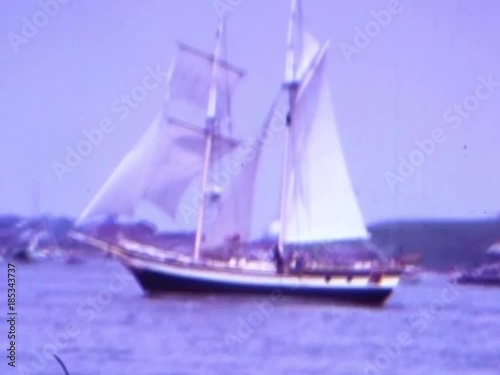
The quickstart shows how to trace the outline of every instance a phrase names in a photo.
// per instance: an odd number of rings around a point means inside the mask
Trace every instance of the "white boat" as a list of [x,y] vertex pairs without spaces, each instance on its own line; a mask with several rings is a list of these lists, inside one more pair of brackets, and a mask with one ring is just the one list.
[[[369,304],[382,304],[400,281],[401,269],[376,261],[347,263],[308,259],[308,254],[317,253],[318,246],[326,254],[340,242],[360,247],[369,237],[352,186],[342,150],[332,105],[327,70],[328,41],[321,43],[307,30],[303,22],[300,1],[292,0],[288,35],[284,82],[264,124],[253,142],[245,144],[232,136],[231,100],[237,83],[244,75],[243,71],[224,60],[224,19],[219,23],[215,52],[208,54],[181,43],[169,74],[166,106],[130,152],[126,155],[81,215],[80,222],[96,215],[116,215],[133,214],[140,201],[148,201],[176,220],[196,217],[195,239],[166,248],[122,237],[111,249],[134,275],[145,290],[151,292],[259,294],[277,291],[290,295]],[[268,259],[253,259],[244,253],[251,245],[251,226],[255,185],[263,163],[262,149],[271,131],[277,137],[283,137],[285,147],[281,170],[275,173],[281,176],[281,191],[275,241],[258,250],[269,255]],[[186,205],[185,196],[191,186],[197,186],[200,192],[199,204]],[[215,252],[227,252],[238,255],[220,259],[212,256]],[[223,184],[217,178],[221,172],[231,177]]]

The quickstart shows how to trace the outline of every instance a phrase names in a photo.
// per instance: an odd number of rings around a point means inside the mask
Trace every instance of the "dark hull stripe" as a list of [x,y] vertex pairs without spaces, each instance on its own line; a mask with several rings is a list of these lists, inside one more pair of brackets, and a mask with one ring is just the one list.
[[392,288],[375,287],[351,288],[342,287],[322,288],[311,286],[291,286],[251,285],[239,284],[222,281],[206,280],[170,274],[166,272],[159,272],[129,267],[129,268],[146,292],[153,293],[168,293],[176,292],[196,294],[222,294],[245,295],[268,295],[272,293],[281,293],[284,295],[301,297],[326,299],[334,301],[370,305],[381,305],[392,294]]

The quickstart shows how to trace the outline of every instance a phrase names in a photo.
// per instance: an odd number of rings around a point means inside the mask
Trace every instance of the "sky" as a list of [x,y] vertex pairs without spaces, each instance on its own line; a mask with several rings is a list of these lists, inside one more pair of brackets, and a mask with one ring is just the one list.
[[[78,215],[123,156],[130,148],[162,107],[167,85],[163,80],[121,119],[113,108],[113,103],[139,85],[151,69],[166,73],[179,40],[208,51],[213,50],[218,13],[226,12],[228,38],[227,47],[229,60],[246,71],[246,77],[239,87],[234,102],[235,133],[244,140],[257,132],[282,82],[289,2],[285,0],[119,0],[100,1],[50,0],[0,1],[0,176],[0,213]],[[497,216],[500,211],[500,174],[498,169],[500,134],[500,47],[498,19],[500,2],[493,0],[399,0],[397,7],[392,0],[304,0],[303,5],[305,19],[309,29],[321,40],[330,40],[329,65],[335,112],[346,159],[360,207],[367,223],[385,220],[421,218],[480,218]],[[68,147],[74,149],[84,137],[83,133],[100,127],[108,118],[113,121],[113,127],[94,148],[61,178],[53,171],[54,162],[65,162]],[[270,220],[269,201],[277,189],[271,178],[275,173],[270,162],[258,180],[256,205],[257,226],[263,227]]]

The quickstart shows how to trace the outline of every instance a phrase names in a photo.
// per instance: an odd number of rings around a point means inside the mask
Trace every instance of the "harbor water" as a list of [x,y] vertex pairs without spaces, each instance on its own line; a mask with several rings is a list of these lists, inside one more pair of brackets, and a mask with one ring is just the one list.
[[65,363],[71,375],[86,375],[263,374],[416,375],[496,375],[500,374],[500,289],[449,284],[444,276],[430,276],[415,284],[401,285],[382,308],[342,306],[327,302],[286,299],[278,293],[261,297],[233,297],[172,295],[160,297],[146,297],[127,270],[113,260],[91,259],[74,265],[51,262],[40,264],[16,265],[17,315],[16,369],[8,368],[7,373],[59,375],[64,373],[51,354],[57,354]]

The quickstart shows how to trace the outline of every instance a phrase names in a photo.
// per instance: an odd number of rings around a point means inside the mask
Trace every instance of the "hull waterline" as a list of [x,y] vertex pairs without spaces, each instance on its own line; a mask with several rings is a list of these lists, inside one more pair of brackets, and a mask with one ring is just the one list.
[[332,288],[328,289],[281,286],[272,287],[263,285],[251,286],[242,285],[220,282],[205,282],[188,278],[169,275],[151,271],[131,269],[130,270],[146,292],[151,294],[170,293],[180,293],[199,294],[203,295],[210,294],[243,295],[269,295],[273,293],[278,293],[289,296],[306,298],[325,299],[341,302],[371,305],[380,305],[384,303],[392,293],[392,288]]

